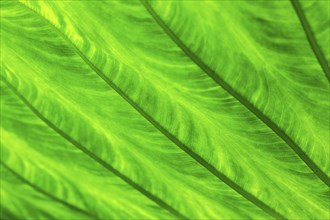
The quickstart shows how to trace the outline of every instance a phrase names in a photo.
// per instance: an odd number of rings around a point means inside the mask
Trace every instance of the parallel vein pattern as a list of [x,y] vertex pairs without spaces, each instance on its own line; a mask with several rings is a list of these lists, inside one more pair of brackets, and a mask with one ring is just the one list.
[[[248,200],[254,204],[259,207],[267,213],[277,219],[284,219],[286,218],[263,202],[258,199],[248,192],[242,188],[233,181],[220,172],[214,167],[184,144],[164,128],[156,121],[142,109],[132,100],[116,85],[108,78],[92,63],[83,55],[79,49],[68,40],[66,36],[61,33],[61,36],[72,45],[76,52],[91,68],[98,75],[113,89],[122,97],[137,111],[151,123],[156,128],[172,141],[185,152],[194,159],[211,173],[229,186]],[[163,207],[179,217],[184,218],[181,214],[172,208],[156,197],[150,194],[133,182],[126,177],[122,175],[117,171],[106,163],[94,155],[64,133],[53,125],[46,119],[42,116],[34,109],[32,110],[47,124],[62,136],[101,164],[109,170],[117,175],[123,179],[135,188],[150,198],[162,207]],[[27,104],[26,100],[23,101],[31,108],[33,107]]]
[[[1,1],[1,52],[6,55],[1,57],[1,161],[18,175],[1,168],[1,218],[118,219],[325,219],[329,217],[329,157],[329,118],[324,117],[329,111],[329,85],[302,28],[297,14],[289,1],[271,1],[267,4],[229,1],[141,1],[97,1],[92,4],[86,1]],[[300,2],[320,50],[323,54],[327,45],[321,40],[327,38],[325,22],[326,12],[315,14],[321,4]],[[81,210],[70,209],[70,205]]]
[[117,176],[130,185],[135,189],[140,192],[148,198],[153,201],[161,207],[167,210],[173,214],[181,219],[187,219],[177,211],[160,199],[153,195],[124,175],[107,163],[88,150],[88,149],[83,146],[78,142],[73,139],[64,132],[58,128],[50,121],[46,118],[39,112],[20,94],[17,91],[12,85],[8,83],[6,79],[2,78],[2,79],[11,90],[19,97],[26,106],[45,123],[49,127],[59,134],[65,139],[71,143],[87,155],[96,161],[100,164],[105,168],[116,175]]
[[[152,15],[155,20],[164,30],[169,36],[184,52],[190,59],[194,62],[208,75],[217,83],[240,102],[243,105],[269,127],[292,148],[293,151],[297,153],[297,154],[324,183],[330,186],[330,179],[309,157],[285,132],[268,117],[264,114],[246,99],[242,95],[237,92],[227,83],[222,79],[208,66],[193,53],[173,32],[161,19],[146,0],[141,1],[146,8],[148,12]],[[292,1],[294,5],[300,4],[296,1]],[[318,55],[319,53],[314,52]],[[326,67],[328,71],[328,67],[326,66]],[[328,72],[325,71],[327,75]],[[316,44],[314,39],[315,46]],[[323,66],[320,60],[321,65]]]

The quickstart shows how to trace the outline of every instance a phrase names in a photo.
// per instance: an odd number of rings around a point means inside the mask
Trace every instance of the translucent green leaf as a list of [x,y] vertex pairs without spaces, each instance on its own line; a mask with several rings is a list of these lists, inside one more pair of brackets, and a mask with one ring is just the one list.
[[1,218],[6,219],[277,219],[329,219],[329,153],[329,66],[329,13],[324,2],[271,1],[44,1],[1,1]]

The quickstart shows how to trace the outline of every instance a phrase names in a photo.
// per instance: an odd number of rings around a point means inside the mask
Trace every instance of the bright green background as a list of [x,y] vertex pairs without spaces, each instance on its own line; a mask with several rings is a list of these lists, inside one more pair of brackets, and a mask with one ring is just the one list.
[[[127,1],[1,1],[1,219],[173,219],[177,218],[200,219],[263,219],[278,218],[301,219],[329,219],[329,150],[329,82],[327,77],[329,66],[320,65],[319,58],[329,65],[329,1],[314,1],[292,2],[288,1],[155,1],[151,2]],[[314,39],[306,38],[306,26]],[[317,44],[311,48],[310,40]]]

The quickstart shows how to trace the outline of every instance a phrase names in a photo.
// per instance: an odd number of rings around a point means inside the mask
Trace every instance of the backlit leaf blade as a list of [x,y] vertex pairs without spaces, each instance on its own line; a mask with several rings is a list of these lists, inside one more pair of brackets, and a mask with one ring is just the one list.
[[[13,88],[38,112],[53,125],[106,163],[116,168],[147,192],[137,198],[160,207],[146,210],[146,205],[134,203],[140,212],[132,213],[132,218],[143,212],[147,218],[172,218],[183,215],[188,218],[285,218],[322,218],[327,216],[327,187],[283,140],[229,93],[218,85],[172,41],[140,2],[98,2],[91,7],[88,2],[64,2],[25,2],[32,10],[22,4],[11,3],[6,10],[18,13],[14,21],[3,12],[2,37],[5,43],[2,48],[9,56],[3,60],[3,76]],[[108,209],[110,218],[125,218],[124,203],[117,206],[97,205],[98,209]],[[106,202],[113,203],[113,188],[103,192],[107,197]],[[77,191],[83,195],[74,195],[78,201],[88,193],[78,187]],[[85,200],[89,206],[95,203],[97,196]],[[323,137],[314,140],[309,135],[310,140],[327,141]],[[79,175],[87,169],[79,166]],[[102,217],[101,211],[94,211],[95,215]],[[325,101],[319,110],[325,112]],[[75,184],[76,180],[72,179],[66,183]],[[5,129],[13,123],[9,119]],[[18,31],[22,35],[13,37]],[[47,153],[56,153],[52,149]],[[321,88],[320,95],[325,95]],[[198,7],[192,3],[191,8]],[[301,125],[295,121],[293,125]],[[127,188],[117,188],[123,191]],[[168,217],[167,212],[173,213]]]
[[[40,22],[40,18],[35,20],[41,28],[36,31],[43,33],[44,38],[38,41],[35,31],[30,29],[26,22],[27,15],[35,16],[30,10],[26,11],[24,6],[16,4],[14,8],[22,12],[21,20],[17,19],[15,24],[5,19],[2,26],[4,29],[10,25],[12,30],[18,29],[21,33],[21,41],[12,42],[10,33],[2,37],[7,37],[6,41],[11,43],[11,47],[15,46],[16,51],[22,50],[26,52],[18,54],[11,51],[7,43],[2,46],[11,57],[5,60],[9,65],[13,62],[22,62],[26,65],[11,65],[12,69],[4,68],[3,73],[11,82],[32,104],[45,118],[49,118],[55,124],[74,139],[81,142],[98,156],[121,170],[148,190],[163,198],[174,207],[183,206],[184,212],[199,217],[208,216],[213,217],[221,215],[236,218],[240,216],[268,216],[266,214],[217,179],[183,152],[155,129],[143,118],[133,110],[129,106],[116,92],[110,91],[107,85],[101,80],[97,74],[84,68],[85,64],[78,55],[72,53],[72,48],[67,48],[60,37],[56,37],[56,33],[49,28],[47,22]],[[63,77],[58,77],[58,68],[50,68],[52,63],[56,65],[65,61],[70,69],[62,68]],[[42,47],[30,47],[29,40],[42,43]],[[240,215],[228,207],[240,204]],[[61,48],[60,53],[48,53],[53,48]],[[26,28],[25,32],[22,31],[19,21],[24,22]],[[191,209],[196,203],[196,201],[200,201],[200,208]],[[112,190],[105,190],[111,202]],[[206,209],[201,205],[206,203],[211,209]],[[157,166],[151,166],[157,157]],[[82,89],[92,90],[85,93],[81,93]],[[108,205],[102,205],[101,209],[108,209]],[[122,219],[125,213],[117,212]],[[104,103],[104,108],[99,108],[99,103]],[[94,204],[95,200],[89,199],[88,203]],[[61,106],[53,112],[53,106]],[[69,72],[76,73],[74,78]],[[126,124],[136,125],[130,128]],[[162,172],[165,166],[168,172]],[[54,41],[58,46],[49,43]],[[148,135],[152,141],[148,143]],[[38,100],[33,96],[38,94]],[[35,66],[41,69],[36,71]],[[113,208],[108,211],[113,213]],[[41,59],[35,59],[39,55]],[[40,92],[40,86],[44,89]],[[227,202],[222,204],[223,199]],[[187,201],[187,197],[192,199]],[[180,181],[184,177],[184,181]]]
[[[2,119],[2,138],[7,141],[2,144],[1,153],[2,159],[7,163],[4,169],[6,171],[10,165],[12,173],[19,173],[20,179],[23,179],[39,191],[43,190],[42,194],[48,194],[48,200],[55,200],[58,204],[58,200],[66,201],[69,205],[65,204],[69,210],[75,208],[72,212],[72,216],[78,216],[81,212],[91,219],[100,218],[110,218],[114,219],[127,218],[133,218],[137,216],[141,218],[154,218],[158,215],[163,217],[167,215],[172,216],[161,210],[154,202],[147,198],[125,181],[121,180],[119,176],[106,169],[97,161],[91,158],[63,137],[47,125],[44,121],[28,108],[26,104],[6,86],[2,84],[2,110],[8,112]],[[53,217],[61,218],[63,214],[59,209]],[[16,115],[26,118],[24,122],[15,120]],[[8,209],[12,209],[16,207],[5,203]],[[38,144],[33,140],[37,138],[42,142]],[[35,214],[32,210],[29,214],[27,210],[28,217]],[[8,175],[3,175],[6,182]],[[150,207],[148,212],[146,212],[146,207]],[[111,192],[111,194],[106,194],[103,192]],[[142,205],[145,209],[139,209]],[[23,134],[28,131],[28,135]],[[13,187],[13,192],[17,187]],[[112,210],[107,209],[112,206]],[[71,216],[64,215],[67,218]]]
[[[193,4],[183,1],[174,1],[167,5],[157,0],[153,5],[153,10],[173,32],[175,38],[180,40],[204,65],[211,69],[212,73],[220,86],[228,85],[228,89],[238,94],[249,107],[265,123],[271,126],[270,120],[278,129],[284,140],[289,138],[295,143],[288,143],[293,148],[301,148],[315,164],[314,168],[318,167],[323,174],[324,181],[329,182],[329,137],[328,132],[329,118],[327,113],[329,109],[329,84],[316,57],[307,39],[302,26],[294,9],[289,1],[271,1],[266,4],[262,1],[254,4],[244,1],[233,2],[225,1],[220,2],[212,1],[207,3],[199,2]],[[323,25],[322,34],[329,36],[329,26]],[[204,23],[202,17],[208,20],[217,22]],[[237,65],[228,65],[233,58]],[[192,28],[198,26],[204,29]],[[188,22],[181,25],[183,20]],[[186,13],[179,13],[182,9]],[[256,14],[255,10],[261,12]],[[267,118],[263,119],[264,114]]]

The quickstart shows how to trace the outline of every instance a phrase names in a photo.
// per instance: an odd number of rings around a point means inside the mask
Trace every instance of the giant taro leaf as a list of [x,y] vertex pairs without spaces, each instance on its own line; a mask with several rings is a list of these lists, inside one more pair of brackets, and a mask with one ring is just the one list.
[[1,219],[257,219],[329,219],[329,122],[329,1],[86,1],[4,1],[1,7]]

